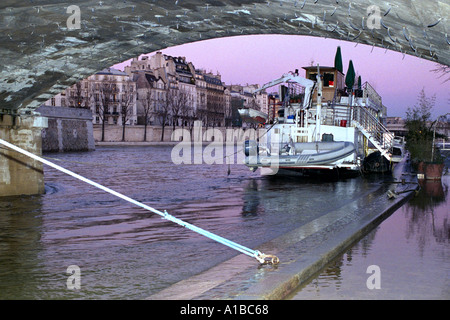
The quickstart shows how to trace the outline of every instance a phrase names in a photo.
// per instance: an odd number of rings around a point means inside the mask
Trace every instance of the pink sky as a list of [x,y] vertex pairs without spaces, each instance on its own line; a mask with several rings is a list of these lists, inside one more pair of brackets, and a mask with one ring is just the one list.
[[[219,72],[222,76],[222,81],[228,84],[263,84],[279,77],[284,73],[307,66],[313,61],[325,66],[333,66],[337,46],[341,46],[344,69],[344,73],[347,71],[349,60],[353,60],[356,72],[360,74],[363,82],[368,81],[382,97],[383,103],[388,109],[388,116],[397,116],[406,117],[405,113],[408,107],[414,106],[419,92],[423,87],[428,97],[436,94],[436,103],[433,114],[433,118],[450,111],[450,81],[443,83],[444,78],[438,78],[437,74],[429,71],[435,68],[436,63],[401,53],[370,46],[339,40],[300,36],[266,35],[251,35],[207,40],[159,50],[166,54],[174,56],[183,56],[197,68],[202,68],[208,71]],[[115,65],[122,70],[124,64]]]

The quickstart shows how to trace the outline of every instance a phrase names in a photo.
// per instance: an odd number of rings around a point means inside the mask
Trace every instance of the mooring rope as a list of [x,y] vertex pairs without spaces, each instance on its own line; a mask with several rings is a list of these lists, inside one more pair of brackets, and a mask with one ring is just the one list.
[[166,211],[162,212],[122,194],[73,172],[40,157],[1,139],[0,138],[0,143],[11,149],[49,166],[91,185],[111,194],[133,204],[159,215],[163,218],[200,234],[225,245],[249,256],[253,257],[263,264],[269,263],[270,264],[278,264],[279,260],[276,256],[264,254],[257,250],[253,250],[227,239],[217,235],[191,224],[177,218],[167,213]]

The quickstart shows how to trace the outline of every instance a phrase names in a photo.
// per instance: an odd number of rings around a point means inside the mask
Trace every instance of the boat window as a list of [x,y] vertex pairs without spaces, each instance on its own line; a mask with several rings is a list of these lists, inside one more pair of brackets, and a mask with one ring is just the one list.
[[323,78],[324,83],[323,84],[324,87],[334,87],[334,74],[332,73],[324,73]]
[[402,153],[400,148],[395,148],[394,146],[393,151],[393,155],[401,155]]
[[309,73],[309,80],[311,80],[316,81],[317,79],[317,73]]

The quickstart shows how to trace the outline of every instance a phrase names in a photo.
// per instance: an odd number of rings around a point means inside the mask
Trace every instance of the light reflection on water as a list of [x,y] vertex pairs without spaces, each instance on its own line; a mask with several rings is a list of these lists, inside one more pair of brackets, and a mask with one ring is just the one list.
[[[450,176],[445,174],[440,181],[421,181],[421,192],[394,213],[379,226],[360,241],[343,255],[330,264],[326,269],[292,295],[290,299],[380,299],[450,299],[450,198],[449,194]],[[380,289],[368,289],[366,282],[373,272],[366,273],[369,265],[376,265],[380,267]]]

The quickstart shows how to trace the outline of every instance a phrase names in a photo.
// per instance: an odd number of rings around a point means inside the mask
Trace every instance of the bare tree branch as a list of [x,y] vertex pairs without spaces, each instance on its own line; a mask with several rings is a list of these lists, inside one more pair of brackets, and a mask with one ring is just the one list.
[[450,81],[450,66],[438,64],[436,64],[435,67],[436,68],[429,71],[439,74],[438,78],[442,78],[448,75],[448,77],[442,82],[444,83],[448,81]]

